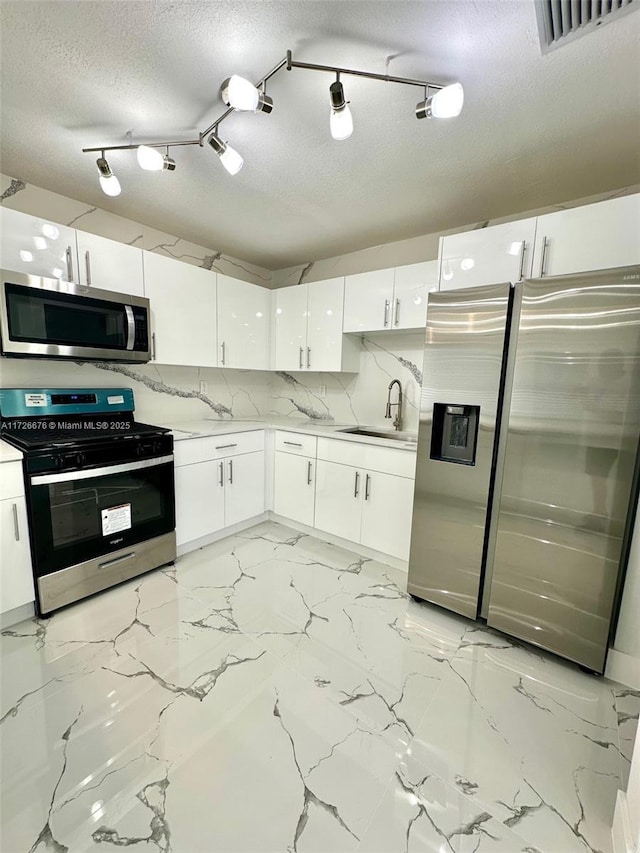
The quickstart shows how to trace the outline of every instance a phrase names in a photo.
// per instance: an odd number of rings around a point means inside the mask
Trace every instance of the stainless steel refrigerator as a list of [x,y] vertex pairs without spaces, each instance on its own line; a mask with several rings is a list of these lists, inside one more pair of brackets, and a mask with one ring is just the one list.
[[616,618],[637,499],[640,428],[640,266],[605,271],[429,294],[408,589],[413,596],[430,601],[565,657],[595,672],[603,673],[611,630]]

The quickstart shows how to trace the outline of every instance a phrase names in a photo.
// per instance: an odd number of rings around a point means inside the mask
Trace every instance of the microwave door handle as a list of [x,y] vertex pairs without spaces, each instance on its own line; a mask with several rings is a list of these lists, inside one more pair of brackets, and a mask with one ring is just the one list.
[[133,311],[131,305],[125,305],[124,307],[127,319],[127,341],[126,350],[133,350],[135,338],[135,324]]

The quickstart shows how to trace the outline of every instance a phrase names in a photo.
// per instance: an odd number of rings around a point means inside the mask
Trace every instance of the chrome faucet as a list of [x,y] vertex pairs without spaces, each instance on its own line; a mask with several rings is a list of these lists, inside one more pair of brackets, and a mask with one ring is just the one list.
[[[402,408],[403,396],[401,382],[397,379],[393,379],[388,386],[388,397],[386,407],[385,418],[391,418],[391,410],[392,406],[397,406],[396,416],[393,422],[394,428],[399,432],[402,428]],[[394,385],[398,385],[398,399],[396,403],[391,403],[391,392]]]

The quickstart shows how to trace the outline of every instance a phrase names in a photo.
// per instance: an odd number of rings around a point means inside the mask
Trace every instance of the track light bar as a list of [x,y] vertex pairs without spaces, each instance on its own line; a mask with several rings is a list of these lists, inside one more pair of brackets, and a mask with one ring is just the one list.
[[[415,107],[416,118],[447,118],[459,115],[463,107],[464,95],[460,82],[445,86],[427,81],[325,65],[294,61],[290,50],[285,57],[255,85],[237,74],[224,80],[219,93],[227,109],[195,139],[109,146],[82,149],[83,153],[102,152],[98,162],[101,186],[108,195],[120,194],[120,185],[104,158],[104,151],[136,150],[140,166],[146,170],[175,170],[176,163],[168,154],[168,148],[186,145],[203,145],[206,139],[230,174],[237,174],[244,162],[239,153],[219,137],[218,130],[221,123],[235,112],[272,113],[274,100],[265,93],[266,82],[284,67],[288,72],[295,68],[336,74],[336,81],[330,85],[330,131],[335,140],[347,139],[353,133],[353,120],[340,79],[340,75],[352,75],[380,81],[420,87],[426,96]],[[155,149],[166,148],[167,152],[164,156]]]

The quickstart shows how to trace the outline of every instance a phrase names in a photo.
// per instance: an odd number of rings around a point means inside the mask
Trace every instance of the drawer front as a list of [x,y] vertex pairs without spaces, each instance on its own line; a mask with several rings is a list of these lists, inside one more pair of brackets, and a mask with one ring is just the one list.
[[327,461],[409,478],[415,478],[416,454],[411,451],[397,449],[321,437],[317,443],[317,452],[318,458]]
[[290,453],[297,455],[315,458],[316,456],[317,438],[314,436],[278,430],[275,431],[275,451]]
[[174,444],[174,455],[176,467],[208,461],[251,452],[263,451],[265,446],[264,429],[255,431],[211,436],[206,436],[181,440]]
[[0,464],[0,500],[24,496],[25,493],[22,462],[9,462]]

